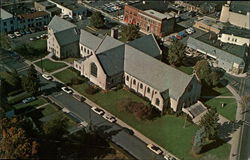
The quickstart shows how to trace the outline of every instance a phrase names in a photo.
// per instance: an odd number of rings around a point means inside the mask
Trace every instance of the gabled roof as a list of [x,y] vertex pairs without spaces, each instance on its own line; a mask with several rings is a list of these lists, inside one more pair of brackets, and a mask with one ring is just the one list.
[[169,94],[171,98],[177,99],[182,95],[185,90],[186,87],[189,83],[193,77],[182,72],[146,54],[128,45],[125,45],[124,67],[124,71],[140,80],[158,90],[161,92],[163,92],[169,89]]
[[[231,63],[243,64],[245,63],[243,59],[245,52],[246,46],[235,46],[236,47],[242,49],[238,51],[237,50],[237,54],[239,54],[239,56],[237,56],[224,50],[209,44],[199,39],[196,39],[190,36],[187,41],[187,46],[196,50],[201,50],[199,51],[205,52],[217,58],[218,59]],[[225,44],[228,46],[234,46],[229,44]],[[236,50],[232,48],[231,48],[232,51]]]
[[81,30],[80,39],[80,44],[81,44],[95,51],[98,47],[102,41],[102,39],[84,30]]
[[123,72],[124,68],[124,45],[120,45],[120,46],[113,48],[109,50],[107,50],[101,53],[96,55],[102,66],[106,74],[109,76],[115,75],[119,73]]
[[54,34],[60,46],[62,46],[76,42],[80,41],[79,40],[79,36],[76,30],[76,28],[71,28],[66,30],[65,30],[58,32],[57,32]]
[[14,16],[10,13],[1,8],[0,7],[0,11],[1,15],[0,13],[0,19],[5,20],[3,19],[8,19],[13,17]]
[[110,49],[113,48],[117,47],[123,44],[125,44],[114,38],[107,35],[106,35],[104,39],[102,41],[98,47],[96,51],[96,54],[98,54],[105,51]]
[[[131,46],[149,55],[153,57],[157,57],[161,55],[161,51],[154,36],[152,35],[154,34],[149,34],[151,35],[147,35],[140,38],[132,41],[128,43]],[[151,45],[148,45],[149,44]]]
[[68,21],[61,18],[55,15],[52,19],[48,25],[48,27],[52,29],[54,33],[57,32],[58,32],[72,28],[74,28],[77,26],[69,22]]

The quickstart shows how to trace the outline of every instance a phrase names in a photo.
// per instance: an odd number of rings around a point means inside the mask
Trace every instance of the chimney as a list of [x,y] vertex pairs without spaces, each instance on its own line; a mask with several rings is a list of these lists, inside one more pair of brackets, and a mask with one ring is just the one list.
[[111,37],[116,38],[114,39],[118,39],[118,28],[112,28],[111,31]]

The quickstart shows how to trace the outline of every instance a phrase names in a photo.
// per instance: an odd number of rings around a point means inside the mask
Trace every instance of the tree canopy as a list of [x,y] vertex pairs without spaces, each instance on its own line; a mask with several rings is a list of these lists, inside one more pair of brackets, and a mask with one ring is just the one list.
[[19,118],[14,117],[10,120],[5,118],[1,118],[0,121],[0,128],[2,136],[0,140],[0,158],[14,159],[17,158],[25,159],[34,157],[38,152],[38,143],[28,136],[28,132],[31,132],[32,128],[29,128],[29,130],[26,130],[20,126],[24,126],[27,121],[25,121]]
[[202,128],[203,126],[205,130],[206,138],[207,138],[211,140],[215,140],[217,137],[220,124],[218,123],[219,119],[219,114],[217,112],[216,108],[210,108],[206,114],[201,118],[200,125]]
[[22,85],[24,90],[28,92],[31,92],[33,94],[37,94],[39,90],[40,86],[40,80],[38,76],[37,71],[36,71],[34,66],[32,65],[31,65],[28,71],[28,72],[27,76],[23,76],[22,79]]
[[104,26],[104,16],[99,12],[94,12],[91,16],[90,21],[91,25],[92,25],[97,28],[100,28]]
[[175,65],[176,66],[181,64],[184,57],[185,47],[181,42],[177,41],[176,41],[169,47],[168,54],[168,61],[171,65]]
[[223,77],[224,73],[225,72],[220,69],[216,68],[210,66],[207,60],[203,59],[203,60],[198,61],[195,66],[195,71],[198,77],[201,81],[204,84],[210,86],[215,86],[219,84],[221,78]]
[[138,38],[139,36],[139,27],[135,25],[130,24],[127,26],[122,26],[121,31],[122,38],[126,41],[131,41]]

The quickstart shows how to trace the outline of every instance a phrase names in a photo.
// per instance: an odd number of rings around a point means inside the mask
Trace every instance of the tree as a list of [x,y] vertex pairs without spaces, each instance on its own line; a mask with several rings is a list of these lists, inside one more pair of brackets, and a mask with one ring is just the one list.
[[176,66],[181,64],[184,57],[185,47],[181,42],[177,41],[176,41],[169,47],[168,54],[168,60],[171,65],[175,65]]
[[32,65],[31,65],[28,71],[28,72],[27,76],[23,76],[22,79],[22,85],[24,90],[28,92],[32,92],[30,93],[34,94],[38,93],[40,86],[40,80],[37,74],[37,71],[36,71],[34,66]]
[[202,127],[198,130],[197,130],[194,140],[194,142],[192,148],[193,152],[197,154],[200,154],[203,146],[204,146],[205,135],[205,131],[204,127]]
[[206,114],[201,118],[200,122],[200,126],[205,128],[206,138],[208,138],[210,140],[215,140],[217,137],[220,124],[218,123],[219,119],[219,114],[217,112],[216,108],[210,108]]
[[203,59],[203,60],[198,61],[195,66],[195,68],[194,66],[196,74],[201,81],[205,81],[205,80],[210,73],[211,71],[210,65],[209,65],[208,61]]
[[91,17],[90,20],[91,25],[92,25],[97,28],[100,28],[104,26],[104,16],[99,12],[94,12]]
[[3,112],[6,111],[9,105],[8,106],[7,93],[7,83],[4,79],[0,79],[0,109],[1,107]]
[[10,49],[11,47],[10,42],[6,34],[2,33],[0,33],[0,49],[3,49],[1,48],[6,49]]
[[130,24],[127,26],[122,26],[121,30],[122,38],[126,41],[131,41],[139,37],[139,27],[135,25]]
[[31,158],[37,154],[38,150],[38,143],[30,138],[27,133],[33,128],[31,128],[30,127],[28,131],[20,127],[24,121],[15,117],[10,120],[5,118],[1,118],[0,121],[0,128],[2,132],[2,137],[0,141],[0,158],[4,158],[11,159],[19,158],[24,159]]
[[68,133],[67,128],[68,127],[67,123],[67,119],[65,118],[58,117],[52,120],[53,121],[48,121],[44,123],[42,127],[44,135],[49,139],[54,140],[62,140],[64,135]]

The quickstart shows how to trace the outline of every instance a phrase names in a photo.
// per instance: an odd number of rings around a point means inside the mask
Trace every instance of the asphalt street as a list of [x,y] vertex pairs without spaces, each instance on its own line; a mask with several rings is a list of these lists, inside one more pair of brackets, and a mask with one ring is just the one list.
[[70,95],[62,92],[58,92],[52,94],[53,99],[64,107],[66,108],[73,113],[82,120],[88,122],[91,120],[92,127],[94,131],[96,131],[116,144],[125,150],[137,159],[144,160],[160,159],[164,159],[163,156],[156,155],[156,154],[149,150],[146,146],[147,145],[136,137],[128,133],[120,126],[114,123],[109,122],[103,118],[99,115],[93,112],[88,104],[80,102],[75,99]]

